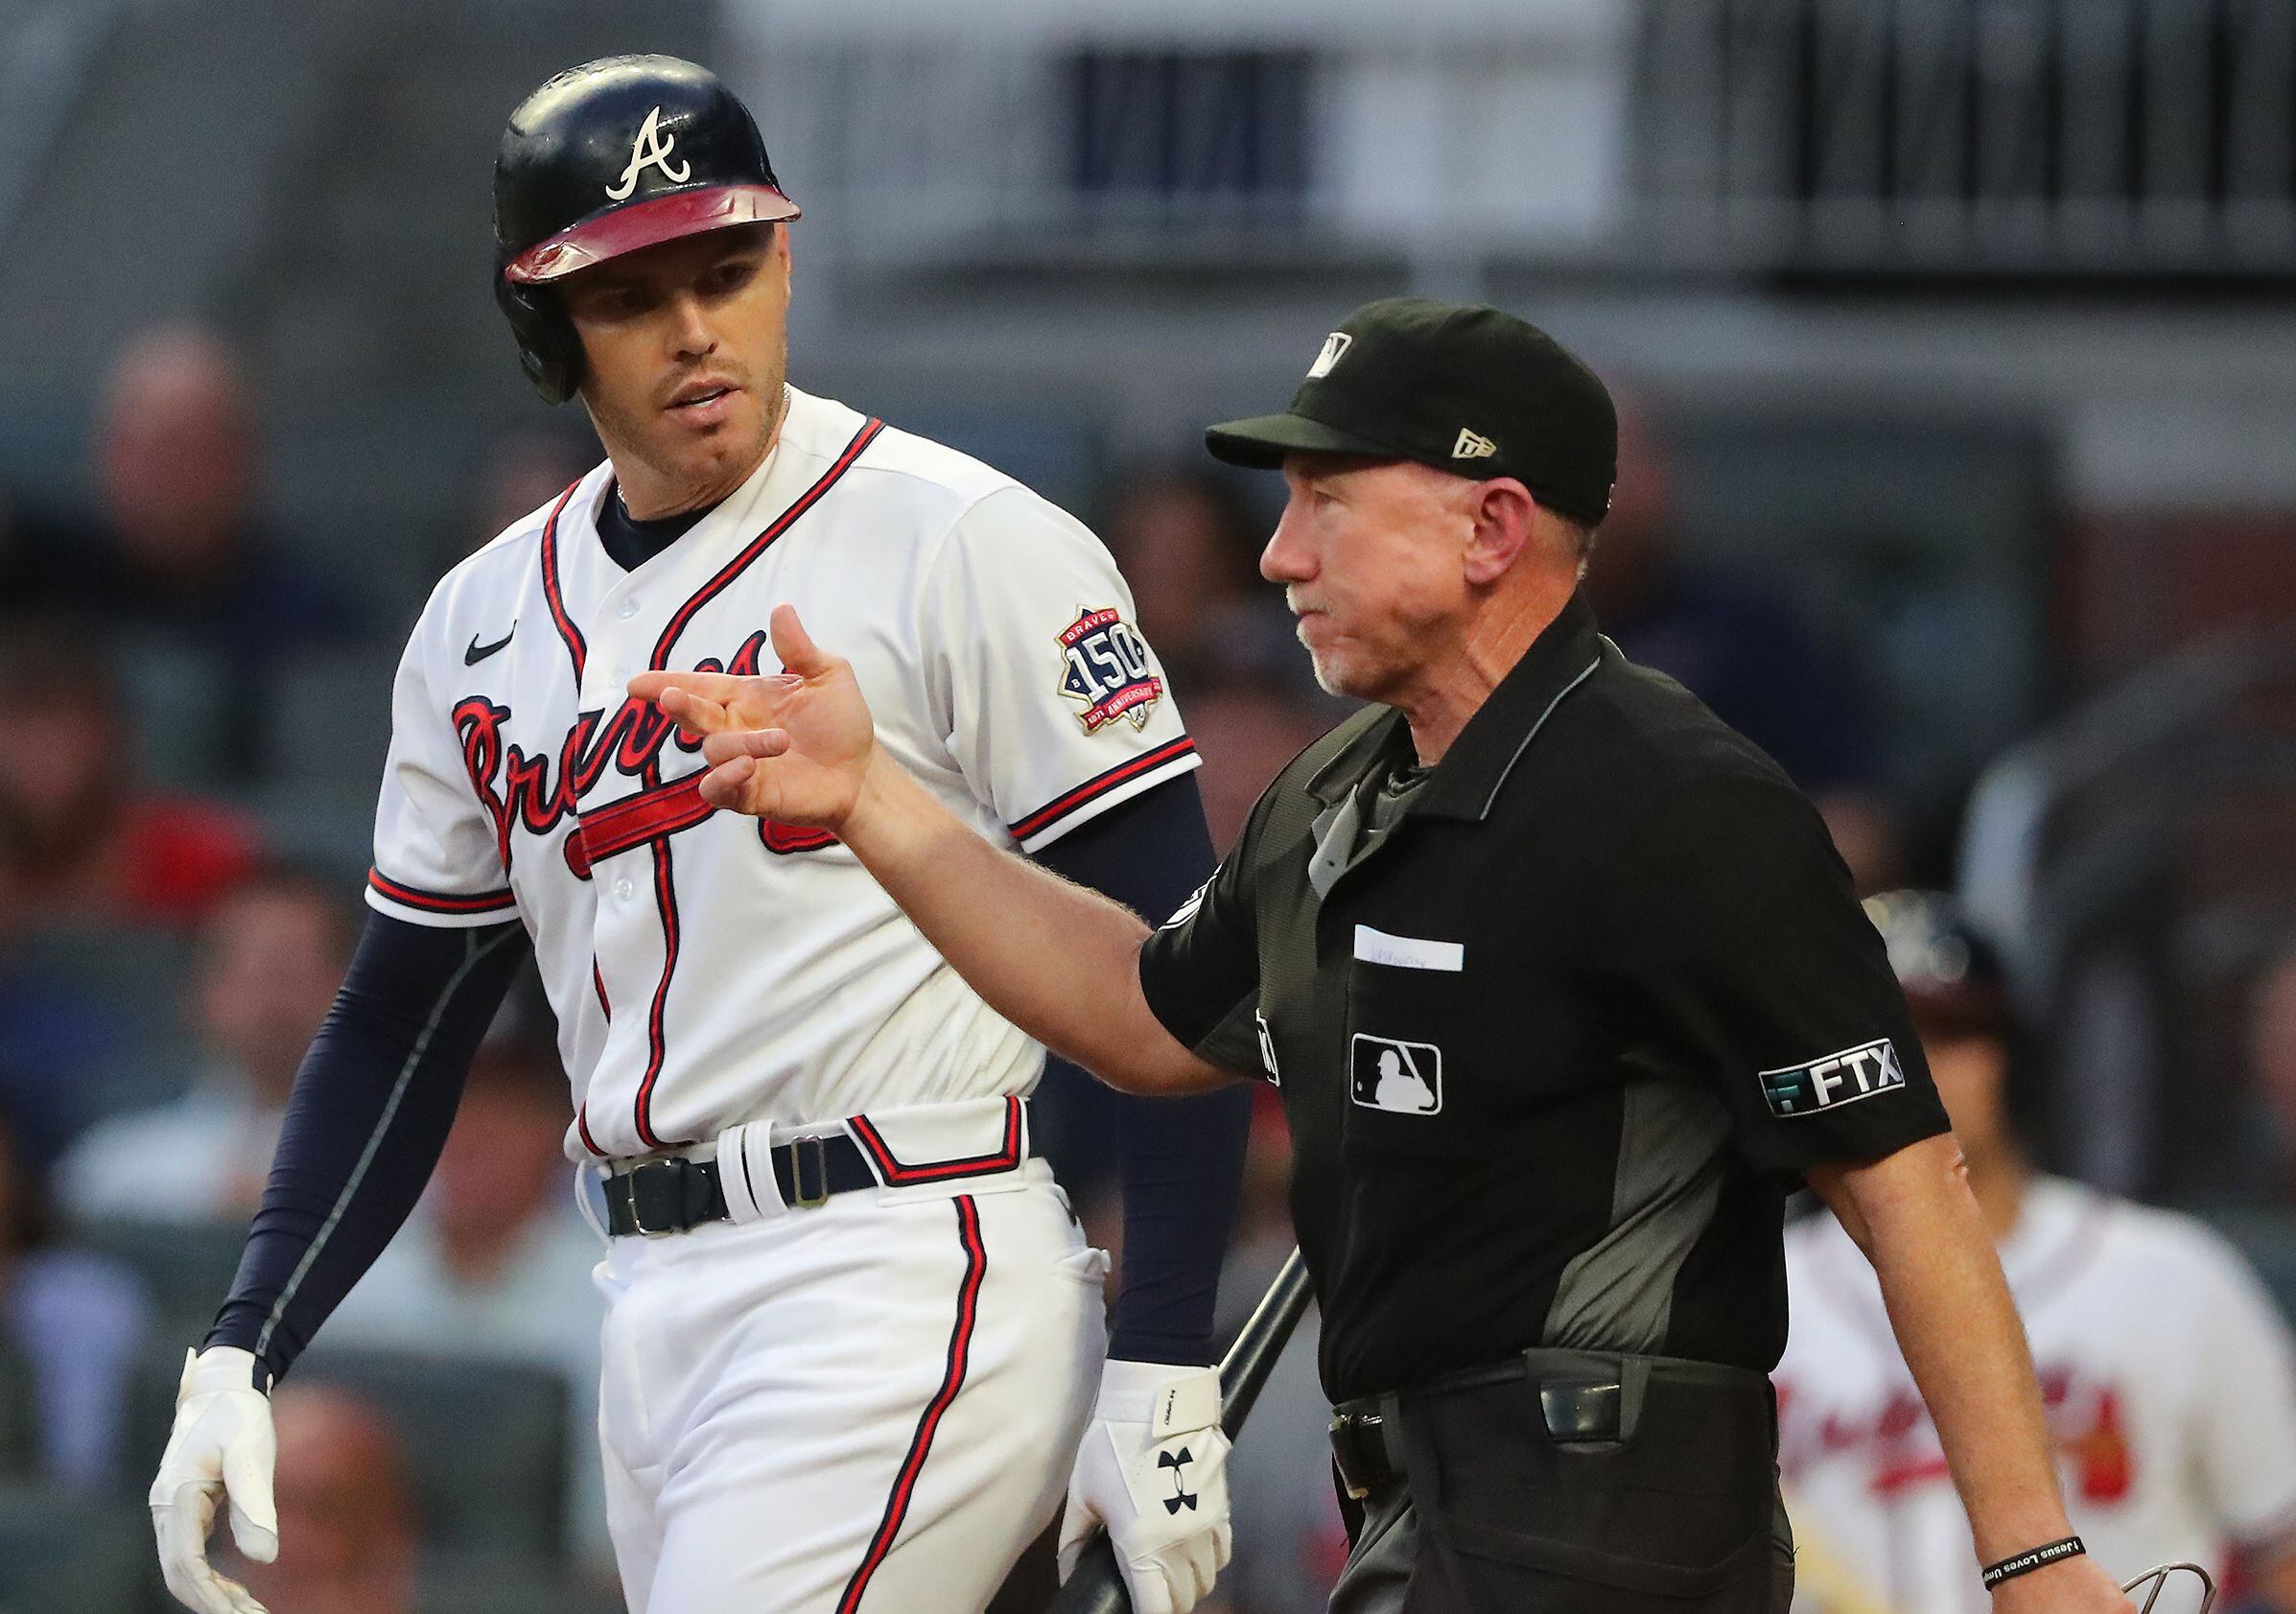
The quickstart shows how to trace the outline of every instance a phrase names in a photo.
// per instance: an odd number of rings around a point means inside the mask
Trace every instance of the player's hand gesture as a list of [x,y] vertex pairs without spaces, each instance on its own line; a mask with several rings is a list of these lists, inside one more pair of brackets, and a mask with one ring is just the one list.
[[770,640],[784,668],[779,674],[746,677],[706,672],[645,672],[630,679],[629,693],[654,703],[687,732],[704,737],[703,756],[713,765],[700,784],[701,795],[715,806],[796,826],[840,830],[859,800],[876,750],[871,715],[849,663],[823,650],[808,636],[793,606],[782,604],[770,614]]

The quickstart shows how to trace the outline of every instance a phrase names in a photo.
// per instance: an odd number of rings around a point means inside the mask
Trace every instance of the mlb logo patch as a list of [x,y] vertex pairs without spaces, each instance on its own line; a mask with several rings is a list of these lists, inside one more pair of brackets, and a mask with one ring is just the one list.
[[1078,618],[1058,635],[1063,656],[1060,693],[1085,705],[1079,718],[1087,734],[1095,734],[1120,716],[1138,730],[1143,729],[1152,710],[1164,691],[1162,682],[1153,671],[1144,639],[1113,609],[1082,607]]
[[1890,1041],[1885,1038],[1811,1063],[1759,1073],[1765,1097],[1772,1112],[1783,1119],[1811,1114],[1905,1087],[1902,1066]]
[[1383,1038],[1360,1033],[1353,1036],[1350,1045],[1350,1098],[1355,1105],[1398,1114],[1433,1115],[1442,1108],[1441,1050],[1436,1045]]

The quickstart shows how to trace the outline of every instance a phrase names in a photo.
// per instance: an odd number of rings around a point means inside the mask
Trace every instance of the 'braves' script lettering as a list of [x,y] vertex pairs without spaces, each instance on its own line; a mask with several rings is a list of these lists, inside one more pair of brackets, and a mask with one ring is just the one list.
[[[530,755],[504,738],[512,711],[483,695],[474,695],[458,702],[451,713],[470,782],[494,826],[504,869],[511,867],[513,828],[540,838],[577,813],[579,804],[609,769],[658,786],[660,761],[666,745],[689,755],[699,751],[700,739],[681,733],[673,721],[649,703],[630,698],[609,714],[600,709],[582,713],[565,736],[554,760],[547,751]],[[698,663],[695,670],[755,676],[767,636],[753,632],[728,664],[711,658]],[[809,850],[831,843],[832,836],[778,825],[760,827],[768,847],[777,852]],[[578,873],[587,876],[587,858],[569,857]]]

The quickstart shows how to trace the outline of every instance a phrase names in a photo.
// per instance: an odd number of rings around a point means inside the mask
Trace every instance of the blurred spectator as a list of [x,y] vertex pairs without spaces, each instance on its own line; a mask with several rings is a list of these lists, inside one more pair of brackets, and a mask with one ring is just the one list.
[[1233,842],[1251,809],[1270,781],[1289,760],[1333,724],[1330,710],[1309,705],[1270,681],[1230,679],[1214,682],[1189,694],[1183,712],[1203,760],[1197,777],[1214,847],[1224,853]]
[[280,1546],[275,1563],[250,1563],[227,1548],[228,1531],[219,1534],[217,1548],[225,1573],[242,1581],[265,1606],[281,1614],[413,1614],[419,1525],[402,1440],[385,1413],[357,1395],[332,1386],[293,1382],[281,1385],[271,1398],[277,1443],[275,1477]]
[[1231,485],[1212,475],[1172,470],[1133,476],[1117,485],[1103,534],[1134,595],[1139,626],[1190,719],[1189,700],[1196,691],[1223,680],[1269,683],[1317,699],[1310,666],[1277,591],[1258,577],[1256,558],[1268,533]]
[[18,521],[4,489],[0,489],[0,605],[12,612],[19,611],[35,601],[35,580],[17,530]]
[[0,488],[0,632],[10,631],[12,620],[94,604],[104,582],[99,551],[83,520],[59,519],[58,512],[17,498],[11,489]]
[[[2268,1296],[2225,1239],[2196,1221],[2126,1203],[2033,1170],[2019,1134],[2030,1065],[1993,953],[1943,895],[1902,892],[1869,901],[1966,1161],[1969,1185],[1993,1234],[2027,1331],[2073,1528],[2117,1579],[2165,1561],[2194,1559],[2219,1577],[2236,1558],[2266,1608],[2296,1612],[2296,1345]],[[1792,1337],[1778,1369],[1780,1457],[1800,1553],[1796,1609],[1945,1614],[1981,1606],[1974,1548],[1935,1432],[1892,1341],[1872,1269],[1831,1215],[1817,1214],[1787,1234]]]
[[200,934],[189,995],[189,1017],[199,1032],[207,1061],[190,1092],[170,1105],[100,1122],[71,1150],[58,1175],[63,1201],[77,1217],[245,1221],[259,1202],[296,1071],[347,970],[353,940],[352,920],[329,882],[300,871],[278,869],[255,875],[223,902]]
[[2259,974],[2251,994],[2247,1028],[2248,1055],[2254,1090],[2269,1111],[2276,1180],[2272,1185],[2283,1204],[2296,1204],[2296,946],[2290,946],[2270,961]]
[[0,857],[0,1106],[12,1117],[19,1147],[27,1159],[43,1165],[53,1162],[85,1119],[79,1097],[85,1080],[121,1064],[133,1041],[120,1007],[105,1002],[67,970],[29,954],[20,943],[35,920],[13,861]]
[[[1234,1524],[1234,1558],[1220,1579],[1217,1596],[1240,1614],[1323,1614],[1347,1553],[1347,1539],[1332,1481],[1326,1427],[1331,1413],[1318,1372],[1319,1321],[1312,1305],[1277,1362],[1253,1412],[1249,1434],[1231,1455],[1228,1473]],[[1258,1092],[1235,1233],[1221,1282],[1221,1338],[1233,1338],[1295,1246],[1288,1201],[1291,1152],[1280,1106],[1272,1088]]]
[[10,1351],[27,1378],[36,1469],[52,1482],[88,1492],[109,1487],[119,1479],[129,1386],[149,1325],[150,1298],[130,1272],[103,1256],[55,1246],[45,1183],[20,1154],[12,1128],[0,1121],[0,1310],[5,1312]]
[[448,565],[487,543],[542,505],[551,502],[597,462],[597,443],[564,433],[537,430],[514,432],[496,439],[488,448],[479,469],[469,527],[453,555],[445,558]]
[[260,455],[250,386],[232,351],[212,331],[170,326],[132,336],[114,364],[93,450],[107,549],[88,582],[106,618],[118,620],[130,658],[174,650],[204,660],[217,683],[212,718],[218,778],[246,779],[259,772],[267,675],[303,647],[355,639],[361,622],[346,587],[275,543],[259,524]]
[[251,868],[256,856],[253,831],[237,814],[206,801],[148,790],[139,781],[132,736],[115,685],[90,633],[59,620],[12,626],[0,639],[0,859],[12,865],[20,901],[44,923],[149,923],[171,926],[197,921]]
[[482,1044],[472,1064],[450,1135],[420,1207],[328,1322],[329,1344],[512,1360],[555,1369],[570,1382],[573,1411],[568,1515],[574,1547],[597,1570],[611,1572],[596,1427],[602,1306],[591,1277],[604,1248],[573,1205],[572,1170],[562,1152],[569,1112],[568,1088],[551,1042],[525,1037],[497,1037]]
[[1724,576],[1680,554],[1670,456],[1652,417],[1622,399],[1619,410],[1618,478],[1609,513],[1601,527],[1584,589],[1605,630],[1631,659],[1670,674],[1701,698],[1718,715],[1769,754],[1819,806],[1863,894],[1884,888],[1900,878],[1897,828],[1877,784],[1873,743],[1858,709],[1848,671],[1826,656],[1789,605],[1744,577]]

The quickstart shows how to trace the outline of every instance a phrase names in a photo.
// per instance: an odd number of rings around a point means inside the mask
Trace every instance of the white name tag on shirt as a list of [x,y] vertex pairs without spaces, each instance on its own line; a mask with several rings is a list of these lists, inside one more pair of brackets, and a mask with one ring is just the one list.
[[1357,960],[1402,968],[1458,972],[1464,970],[1464,944],[1392,935],[1360,924],[1354,926],[1354,956]]

